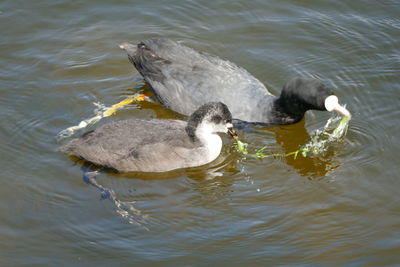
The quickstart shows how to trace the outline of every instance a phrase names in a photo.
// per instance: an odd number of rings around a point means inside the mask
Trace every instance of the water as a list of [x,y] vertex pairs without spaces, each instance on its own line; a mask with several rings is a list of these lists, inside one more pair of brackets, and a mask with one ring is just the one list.
[[[30,265],[129,266],[135,264],[156,266],[221,265],[225,266],[312,265],[394,265],[400,263],[400,201],[398,197],[399,180],[399,108],[398,82],[400,71],[400,5],[398,1],[333,1],[329,2],[269,1],[121,1],[114,3],[103,1],[1,1],[0,6],[1,37],[0,42],[1,85],[0,110],[3,118],[0,125],[1,166],[0,209],[0,266]],[[221,56],[243,66],[276,94],[287,80],[296,75],[318,77],[331,86],[353,114],[347,134],[342,143],[322,156],[309,158],[297,157],[256,159],[240,156],[229,138],[224,137],[225,146],[218,160],[203,167],[155,175],[124,175],[104,172],[97,177],[100,185],[113,191],[116,201],[100,200],[100,191],[84,182],[80,166],[58,152],[57,133],[93,115],[94,101],[110,106],[136,93],[150,91],[118,46],[124,41],[136,41],[155,36],[163,36],[182,41],[193,48]],[[255,147],[266,146],[273,153],[287,153],[297,149],[308,141],[312,132],[324,126],[330,114],[310,111],[303,121],[295,125],[238,132],[243,140]],[[129,118],[185,118],[154,103],[131,104],[101,122]]]

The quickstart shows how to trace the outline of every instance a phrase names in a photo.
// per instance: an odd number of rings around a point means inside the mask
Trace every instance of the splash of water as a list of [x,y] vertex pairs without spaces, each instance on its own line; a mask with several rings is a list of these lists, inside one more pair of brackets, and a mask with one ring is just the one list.
[[351,117],[346,117],[340,118],[339,116],[335,116],[330,118],[322,129],[317,129],[311,137],[309,142],[304,145],[299,149],[301,153],[304,157],[309,156],[317,156],[322,154],[327,151],[332,144],[336,143],[342,139],[346,135],[349,124]]
[[299,154],[305,157],[317,156],[327,152],[330,147],[334,144],[338,142],[346,135],[350,120],[351,116],[340,117],[338,116],[332,116],[327,122],[324,127],[315,131],[310,137],[310,141],[305,144],[295,151],[287,153],[281,153],[265,154],[264,152],[268,147],[263,147],[259,149],[253,154],[248,152],[248,144],[236,139],[236,145],[237,151],[244,155],[248,155],[254,158],[261,159],[271,157],[285,157],[293,155],[295,159]]

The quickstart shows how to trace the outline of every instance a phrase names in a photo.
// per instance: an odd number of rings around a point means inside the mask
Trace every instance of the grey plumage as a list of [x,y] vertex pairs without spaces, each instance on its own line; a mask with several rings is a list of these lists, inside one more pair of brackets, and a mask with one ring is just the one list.
[[272,95],[261,82],[244,69],[231,62],[209,54],[197,51],[177,42],[164,38],[154,38],[143,41],[136,45],[128,43],[124,43],[119,46],[126,51],[129,59],[140,73],[151,86],[160,102],[167,107],[179,113],[187,115],[194,111],[197,106],[210,101],[221,101],[228,106],[234,118],[250,122],[276,124],[289,124],[297,122],[302,119],[306,111],[311,109],[318,110],[326,110],[324,100],[334,93],[318,80],[310,78],[296,77],[285,84],[279,97]]
[[212,121],[217,115],[223,120],[212,129],[219,132],[228,130],[226,125],[232,120],[230,112],[223,103],[211,103],[202,106],[190,116],[188,123],[178,120],[161,120],[157,119],[149,120],[132,119],[112,122],[103,125],[92,131],[87,132],[80,137],[72,140],[60,148],[61,152],[78,157],[104,167],[112,168],[120,172],[130,172],[134,171],[145,172],[159,172],[182,168],[197,166],[210,162],[209,151],[207,140],[196,135],[194,139],[190,137],[190,133],[197,134],[196,129],[203,123],[214,125]]
[[262,121],[263,116],[257,106],[263,110],[267,107],[266,102],[272,102],[274,97],[267,90],[263,84],[244,69],[231,62],[203,52],[199,52],[171,40],[163,38],[146,40],[138,45],[125,43],[120,46],[127,51],[130,60],[155,91],[158,99],[165,106],[182,114],[189,115],[200,105],[211,101],[220,101],[226,104],[235,118],[247,121]]

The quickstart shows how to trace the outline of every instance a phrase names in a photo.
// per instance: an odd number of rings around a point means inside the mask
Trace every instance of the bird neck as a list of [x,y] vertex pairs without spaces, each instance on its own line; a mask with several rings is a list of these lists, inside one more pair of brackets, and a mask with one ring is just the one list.
[[262,119],[260,122],[271,124],[282,125],[295,123],[301,120],[304,116],[305,110],[298,107],[298,103],[290,103],[286,101],[283,98],[269,95],[264,98],[260,99],[260,103],[258,106],[262,107],[263,109],[260,115]]
[[282,124],[290,124],[295,123],[299,121],[303,118],[305,113],[308,109],[302,102],[295,98],[291,99],[289,99],[280,97],[275,99],[272,106],[273,106],[274,117],[276,121],[276,122],[273,123]]
[[207,156],[209,161],[211,161],[217,158],[221,151],[222,147],[222,140],[220,136],[215,132],[213,131],[212,126],[211,126],[207,124],[200,123],[202,124],[199,124],[195,131],[195,135],[197,140],[201,142],[207,151]]

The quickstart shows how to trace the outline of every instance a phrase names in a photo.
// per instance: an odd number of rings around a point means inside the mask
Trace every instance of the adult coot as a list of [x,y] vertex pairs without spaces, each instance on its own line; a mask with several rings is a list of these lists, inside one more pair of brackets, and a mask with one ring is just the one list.
[[147,120],[132,119],[113,122],[105,124],[94,130],[87,132],[80,137],[72,140],[60,149],[64,153],[78,157],[101,166],[112,168],[120,172],[162,172],[180,168],[199,166],[213,161],[220,153],[222,146],[222,141],[217,132],[224,132],[237,137],[232,127],[232,116],[226,105],[219,102],[213,102],[202,105],[190,116],[187,122],[176,120],[161,120],[157,119]]
[[312,109],[316,110],[335,111],[346,116],[351,114],[338,103],[338,99],[333,92],[317,79],[296,77],[285,84],[279,97],[272,96],[262,83],[242,68],[231,62],[209,54],[197,51],[171,40],[163,38],[144,40],[138,44],[123,43],[119,46],[126,51],[129,59],[140,73],[151,86],[160,102],[167,107],[182,114],[189,115],[200,105],[212,101],[220,101],[226,104],[232,113],[233,118],[245,121],[275,124],[288,124],[295,123],[302,119],[306,111]]

